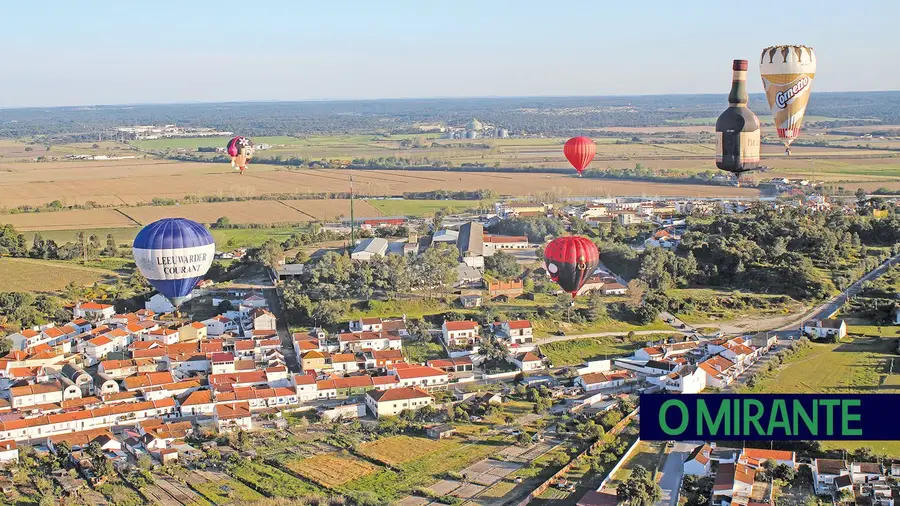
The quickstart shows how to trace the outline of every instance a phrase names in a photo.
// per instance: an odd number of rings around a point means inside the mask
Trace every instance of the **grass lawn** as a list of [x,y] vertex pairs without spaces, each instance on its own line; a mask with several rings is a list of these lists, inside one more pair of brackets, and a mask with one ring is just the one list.
[[66,264],[56,262],[14,258],[0,258],[0,291],[18,291],[51,292],[64,289],[68,283],[73,282],[77,285],[90,285],[105,278],[115,276],[115,273],[107,270],[83,267],[73,262]]
[[357,320],[363,317],[382,317],[386,318],[395,317],[401,317],[405,315],[409,318],[421,319],[424,316],[445,312],[451,310],[448,306],[436,299],[406,299],[390,301],[369,300],[370,309],[366,309],[354,308],[346,315],[344,319],[351,321]]
[[567,334],[584,334],[608,332],[622,332],[652,330],[659,330],[663,331],[672,330],[671,326],[658,319],[646,325],[635,325],[609,317],[605,317],[596,322],[580,324],[568,323],[561,321],[542,319],[532,319],[533,330],[535,337],[547,337],[553,332],[561,329]]
[[540,349],[550,360],[555,367],[581,364],[590,360],[604,359],[609,356],[627,355],[647,342],[670,336],[667,334],[634,335],[634,340],[629,341],[626,336],[615,336],[587,338],[579,338],[563,341],[558,341],[540,345]]
[[392,200],[370,199],[366,201],[386,216],[412,216],[416,217],[429,216],[433,215],[435,211],[446,210],[450,213],[455,213],[478,208],[483,207],[483,204],[488,205],[492,205],[491,201],[467,200]]
[[868,447],[872,449],[875,454],[879,454],[886,455],[891,458],[900,458],[900,441],[891,440],[889,441],[822,441],[822,448],[828,450],[845,450],[849,453],[861,447]]
[[891,359],[896,357],[897,339],[860,338],[859,339],[848,339],[836,344],[826,344],[812,343],[811,348],[802,351],[781,367],[777,374],[758,382],[756,386],[744,391],[758,393],[896,393],[900,388],[896,380],[900,372],[900,359],[893,374],[890,373]]
[[433,341],[421,341],[417,342],[411,341],[405,341],[403,344],[403,351],[407,361],[410,363],[421,363],[433,359],[446,358],[446,351],[442,345]]
[[496,413],[485,418],[485,421],[492,425],[505,425],[506,423],[503,419],[503,415],[506,414],[511,416],[515,419],[517,419],[523,415],[532,414],[534,407],[534,403],[529,401],[509,400],[501,405],[501,409]]
[[234,505],[266,499],[263,495],[251,489],[242,483],[236,480],[219,480],[200,483],[192,483],[191,486],[200,494],[214,504],[222,506],[227,505]]
[[847,331],[849,336],[880,337],[896,337],[900,336],[900,327],[888,325],[879,326],[873,325],[848,325]]
[[[422,486],[426,487],[443,477],[445,473],[459,470],[500,451],[506,444],[495,441],[481,441],[473,443],[464,443],[456,438],[445,439],[439,442],[410,437],[411,442],[424,441],[441,444],[439,448],[423,451],[414,446],[410,447],[402,443],[406,448],[406,452],[413,452],[412,457],[399,466],[400,472],[385,469],[346,484],[340,489],[349,492],[370,492],[375,494],[382,500],[392,503],[415,488]],[[388,449],[387,454],[399,453]],[[408,456],[408,453],[402,453],[402,457]]]
[[356,457],[345,457],[323,454],[309,458],[284,462],[285,467],[319,484],[329,488],[334,488],[354,480],[359,479],[379,469],[374,465]]
[[120,482],[114,482],[110,481],[98,487],[97,490],[105,496],[111,505],[116,506],[138,506],[146,504],[139,494],[129,487]]
[[272,495],[290,498],[296,498],[320,492],[317,487],[269,465],[251,461],[237,466],[230,471],[232,475],[245,483],[252,483],[261,490],[265,491]]
[[636,467],[641,466],[648,470],[652,475],[659,462],[660,454],[664,449],[665,442],[659,441],[652,442],[646,441],[641,441],[629,457],[617,471],[608,485],[612,488],[615,488],[617,484],[626,481]]
[[438,441],[424,438],[401,435],[359,445],[358,452],[361,454],[391,466],[395,466],[417,458],[425,454],[437,451],[449,446],[454,446],[454,442],[448,439]]

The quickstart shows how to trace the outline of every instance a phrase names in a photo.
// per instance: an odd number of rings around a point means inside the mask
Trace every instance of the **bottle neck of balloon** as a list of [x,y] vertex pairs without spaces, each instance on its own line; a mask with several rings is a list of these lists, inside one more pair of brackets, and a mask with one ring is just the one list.
[[746,83],[747,70],[733,70],[733,80],[731,90],[728,99],[731,106],[740,107],[746,107],[749,100],[749,96],[747,92]]

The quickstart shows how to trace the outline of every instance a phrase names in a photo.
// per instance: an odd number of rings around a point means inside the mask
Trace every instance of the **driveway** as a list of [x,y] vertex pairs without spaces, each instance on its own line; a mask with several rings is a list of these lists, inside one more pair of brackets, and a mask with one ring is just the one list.
[[657,506],[675,506],[678,502],[679,493],[682,480],[684,460],[697,445],[697,442],[688,442],[680,441],[676,442],[672,450],[667,456],[659,475],[659,484],[662,491],[661,501],[656,502]]

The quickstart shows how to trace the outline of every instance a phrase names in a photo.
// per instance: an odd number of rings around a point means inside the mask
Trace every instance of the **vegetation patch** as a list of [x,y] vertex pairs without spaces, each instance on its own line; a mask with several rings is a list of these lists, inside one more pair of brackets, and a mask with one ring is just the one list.
[[313,457],[297,460],[290,460],[283,463],[285,467],[302,476],[328,488],[335,488],[346,483],[363,477],[377,470],[376,466],[357,458],[351,457],[343,457],[331,455],[317,455]]
[[361,454],[390,466],[396,466],[433,452],[453,446],[458,446],[459,443],[448,439],[437,441],[424,438],[400,435],[360,445],[357,451]]
[[251,484],[259,491],[271,496],[297,498],[318,493],[319,489],[280,470],[271,466],[257,462],[249,461],[238,464],[228,469],[231,475],[245,483]]
[[217,480],[200,483],[192,483],[191,486],[199,493],[214,504],[222,506],[238,504],[261,500],[266,497],[236,480]]

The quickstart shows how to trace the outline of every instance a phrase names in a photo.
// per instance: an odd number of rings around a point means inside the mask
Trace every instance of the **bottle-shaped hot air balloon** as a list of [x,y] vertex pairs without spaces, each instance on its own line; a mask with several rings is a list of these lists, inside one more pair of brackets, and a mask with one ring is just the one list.
[[133,245],[133,256],[136,266],[149,282],[177,308],[210,268],[215,252],[215,244],[210,232],[201,224],[182,218],[165,218],[145,226],[135,237]]
[[567,236],[555,239],[546,246],[544,253],[545,267],[550,278],[574,298],[586,281],[596,269],[599,263],[599,251],[597,247],[590,239],[580,236]]
[[231,139],[226,146],[226,150],[231,159],[232,167],[239,169],[241,176],[247,164],[253,156],[254,152],[252,141],[244,137],[238,136]]
[[567,159],[581,177],[584,170],[590,163],[595,156],[596,148],[594,141],[587,137],[581,136],[569,139],[564,146],[564,153]]
[[799,134],[805,114],[816,70],[816,57],[812,48],[800,45],[770,46],[763,50],[760,59],[760,72],[767,99],[771,110],[778,136],[785,146],[785,153],[790,155],[790,146]]
[[760,159],[760,127],[758,118],[747,106],[749,99],[746,87],[746,77],[748,66],[747,60],[734,60],[732,86],[728,99],[730,105],[719,117],[716,123],[716,166],[720,169],[728,171],[736,174],[758,168]]

